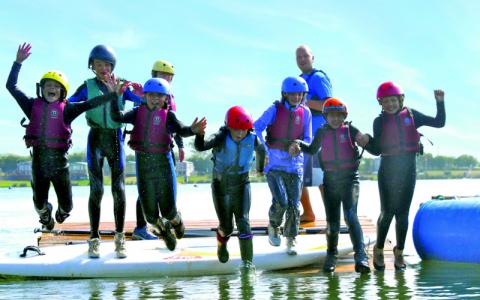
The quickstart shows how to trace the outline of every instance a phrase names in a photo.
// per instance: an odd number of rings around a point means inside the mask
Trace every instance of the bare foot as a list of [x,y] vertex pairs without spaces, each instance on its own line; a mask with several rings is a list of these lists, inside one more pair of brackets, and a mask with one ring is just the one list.
[[315,215],[308,215],[302,214],[300,217],[300,222],[303,223],[310,222],[314,222],[315,220]]

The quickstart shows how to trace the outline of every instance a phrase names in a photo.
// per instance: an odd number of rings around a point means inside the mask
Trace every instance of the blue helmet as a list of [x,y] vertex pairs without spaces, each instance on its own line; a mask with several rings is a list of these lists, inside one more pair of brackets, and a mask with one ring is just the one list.
[[287,93],[304,92],[308,92],[308,87],[307,83],[303,78],[299,77],[295,77],[291,76],[284,79],[282,83],[282,93]]
[[116,55],[114,51],[110,46],[104,45],[97,45],[91,50],[88,61],[88,67],[91,68],[94,59],[96,59],[108,62],[108,63],[112,64],[112,70],[114,69],[116,62]]
[[161,78],[151,78],[144,84],[143,89],[143,93],[159,93],[163,94],[170,95],[170,84],[165,79]]

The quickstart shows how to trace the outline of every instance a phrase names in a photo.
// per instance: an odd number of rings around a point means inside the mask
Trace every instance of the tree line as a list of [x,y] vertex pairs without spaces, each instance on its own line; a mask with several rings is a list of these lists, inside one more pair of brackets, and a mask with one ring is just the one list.
[[[429,153],[423,155],[417,156],[417,171],[440,170],[466,170],[478,167],[478,160],[472,155],[463,154],[457,157],[445,156],[441,155],[435,156]],[[187,160],[192,162],[194,165],[196,173],[201,175],[210,173],[213,165],[211,159],[212,156],[210,151],[204,152],[196,152],[188,156]],[[0,155],[0,168],[3,173],[11,173],[15,171],[17,167],[17,163],[31,160],[30,156],[24,156],[12,154],[7,154],[3,155]],[[361,164],[359,169],[360,173],[370,173],[376,171],[378,167],[378,158],[362,158]],[[85,152],[77,152],[69,155],[69,162],[86,162],[86,156]],[[135,161],[135,156],[130,154],[131,155],[127,155],[127,161]]]

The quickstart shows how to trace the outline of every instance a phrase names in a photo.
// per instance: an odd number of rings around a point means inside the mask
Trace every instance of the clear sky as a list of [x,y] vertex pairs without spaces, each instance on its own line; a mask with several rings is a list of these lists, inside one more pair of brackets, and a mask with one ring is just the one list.
[[[434,88],[444,88],[447,113],[446,127],[442,129],[420,128],[435,145],[426,144],[426,151],[436,155],[456,156],[469,153],[480,159],[480,122],[478,98],[480,83],[480,23],[478,17],[480,2],[476,1],[304,1],[116,1],[52,1],[3,0],[0,12],[0,81],[5,83],[19,44],[26,41],[32,44],[32,56],[23,64],[19,81],[20,88],[29,95],[35,95],[35,83],[50,69],[62,70],[69,77],[70,95],[86,79],[93,75],[87,67],[88,53],[97,44],[110,44],[117,53],[116,75],[143,83],[149,78],[153,62],[158,59],[172,61],[177,73],[173,82],[178,118],[189,125],[195,116],[208,118],[208,132],[214,132],[223,122],[226,110],[233,105],[243,105],[256,119],[275,100],[279,98],[281,82],[285,77],[299,74],[295,59],[295,48],[301,44],[309,44],[315,55],[314,65],[328,74],[332,82],[334,96],[345,101],[349,108],[349,118],[360,130],[371,133],[373,120],[381,112],[375,97],[377,86],[384,81],[395,81],[404,88],[406,96],[405,104],[429,115],[435,115]],[[3,106],[0,122],[3,132],[0,153],[28,154],[22,139],[24,131],[19,122],[24,115],[6,89],[1,88],[0,99]],[[83,115],[73,121],[74,139],[73,152],[85,151],[88,128]]]

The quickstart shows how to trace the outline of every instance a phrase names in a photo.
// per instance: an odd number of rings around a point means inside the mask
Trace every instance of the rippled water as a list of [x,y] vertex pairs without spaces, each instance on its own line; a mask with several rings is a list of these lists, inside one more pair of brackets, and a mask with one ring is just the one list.
[[[480,298],[480,264],[466,264],[439,262],[421,262],[416,255],[411,238],[410,232],[406,250],[410,264],[405,272],[397,272],[390,270],[363,275],[348,272],[326,275],[319,271],[319,265],[308,269],[273,272],[257,272],[256,276],[243,278],[239,275],[208,276],[175,278],[116,279],[64,280],[28,280],[24,281],[0,280],[0,299],[256,299],[453,299]],[[35,241],[31,229],[38,226],[31,199],[31,191],[27,189],[1,189],[0,194],[0,251],[20,248]],[[418,204],[427,199],[433,194],[459,194],[468,195],[479,194],[479,180],[440,180],[436,181],[418,181],[414,202],[412,206],[411,223]],[[209,185],[187,186],[179,186],[179,197],[178,204],[185,218],[199,219],[206,218],[211,219],[215,216],[210,199]],[[378,215],[378,193],[376,189],[376,182],[362,182],[359,214],[368,216],[375,220]],[[269,195],[268,188],[261,183],[253,187],[254,202],[252,206],[252,218],[265,218]],[[86,208],[89,188],[74,188],[75,208],[72,221],[87,221]],[[129,202],[127,219],[134,220],[133,204],[136,194],[134,187],[127,187],[127,198]],[[106,193],[102,208],[102,221],[111,220],[111,196]],[[322,207],[320,201],[315,201],[313,206],[317,214],[321,215]],[[195,209],[196,205],[202,209]]]

